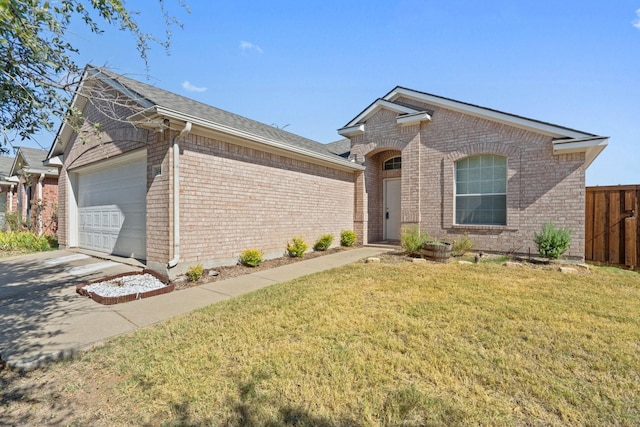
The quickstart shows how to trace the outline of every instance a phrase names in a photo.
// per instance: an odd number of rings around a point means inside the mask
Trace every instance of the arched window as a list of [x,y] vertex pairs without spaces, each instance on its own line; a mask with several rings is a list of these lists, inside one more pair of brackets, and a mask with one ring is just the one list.
[[395,157],[389,159],[389,160],[385,161],[383,166],[383,170],[388,170],[401,169],[401,159],[400,155]]
[[455,167],[455,214],[456,224],[467,225],[506,225],[507,212],[506,203],[507,162],[505,157],[496,155],[484,154],[465,158],[456,162]]

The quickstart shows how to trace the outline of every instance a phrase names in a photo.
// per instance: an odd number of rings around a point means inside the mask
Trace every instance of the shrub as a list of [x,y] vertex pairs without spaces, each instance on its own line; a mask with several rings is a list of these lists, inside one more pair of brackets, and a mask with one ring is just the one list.
[[263,255],[261,251],[257,249],[245,249],[240,255],[239,259],[242,264],[251,267],[255,267],[260,265],[263,261]]
[[422,232],[417,225],[407,225],[402,228],[401,233],[400,245],[404,250],[406,254],[413,255],[420,255],[423,243],[430,240],[430,238],[427,232]]
[[301,237],[295,237],[292,239],[292,243],[288,243],[287,248],[287,252],[290,257],[302,257],[308,248],[308,246]]
[[193,265],[189,267],[186,273],[187,278],[191,281],[196,281],[200,279],[202,277],[203,273],[203,266],[200,264],[196,264],[198,265]]
[[50,243],[46,236],[38,236],[34,233],[26,231],[19,231],[15,232],[0,232],[0,251],[18,251],[23,252],[46,251],[51,249]]
[[453,240],[452,247],[452,255],[456,257],[462,256],[473,248],[474,244],[468,236],[469,235],[465,232],[463,236],[460,240]]
[[541,233],[534,232],[533,239],[537,246],[540,255],[545,258],[554,259],[558,259],[562,254],[568,250],[571,242],[571,230],[562,228],[556,229],[552,223],[548,223],[543,226]]
[[320,236],[314,245],[313,249],[316,251],[326,251],[331,245],[333,241],[333,236],[330,234],[327,234]]
[[341,246],[350,247],[354,245],[356,241],[356,233],[352,230],[343,230],[340,235],[340,242]]

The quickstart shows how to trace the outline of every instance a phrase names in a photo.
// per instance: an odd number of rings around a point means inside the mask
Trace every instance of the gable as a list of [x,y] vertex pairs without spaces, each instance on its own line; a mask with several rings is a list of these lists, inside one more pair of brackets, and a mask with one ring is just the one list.
[[[274,150],[281,154],[292,155],[310,160],[315,159],[331,165],[356,171],[362,168],[333,153],[323,144],[247,118],[126,77],[92,66],[87,66],[81,84],[81,88],[97,79],[138,104],[140,109],[127,117],[121,117],[137,127],[159,132],[168,127],[177,130],[183,129],[190,122],[192,126],[191,133],[200,133],[205,136],[223,136],[232,138],[239,144],[248,143],[266,150]],[[61,128],[47,157],[52,158],[63,154],[73,134],[73,130],[66,122]],[[73,106],[81,110],[87,99],[80,96],[73,99]]]
[[348,138],[361,135],[365,132],[366,122],[381,109],[397,112],[396,123],[400,125],[409,125],[431,121],[437,113],[432,112],[435,107],[455,111],[462,114],[475,117],[551,137],[553,141],[553,154],[585,153],[585,166],[590,165],[608,144],[608,138],[589,133],[484,107],[398,86],[382,98],[379,98],[343,127],[337,130],[340,134]]

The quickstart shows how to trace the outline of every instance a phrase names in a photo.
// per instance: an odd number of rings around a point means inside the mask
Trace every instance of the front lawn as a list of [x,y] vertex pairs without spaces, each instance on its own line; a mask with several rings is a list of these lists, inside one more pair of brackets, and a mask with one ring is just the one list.
[[[210,307],[114,341],[78,359],[22,379],[37,378],[27,406],[43,400],[41,384],[50,384],[58,397],[51,416],[94,425],[312,425],[331,426],[354,425],[639,425],[640,419],[640,274],[621,270],[596,268],[589,274],[570,275],[532,268],[510,269],[497,264],[465,265],[360,263],[275,286]],[[4,396],[4,405],[22,405]]]

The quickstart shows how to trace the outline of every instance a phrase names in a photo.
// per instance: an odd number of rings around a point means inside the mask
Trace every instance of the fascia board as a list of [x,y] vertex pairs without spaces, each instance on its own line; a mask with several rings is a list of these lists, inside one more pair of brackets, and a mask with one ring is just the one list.
[[[145,127],[145,123],[155,129],[156,123],[153,119],[164,118],[173,119],[183,123],[187,122],[191,122],[193,126],[198,127],[202,133],[210,133],[217,136],[222,135],[228,136],[234,138],[234,143],[264,150],[268,148],[277,153],[289,157],[294,157],[304,160],[314,159],[323,163],[346,170],[364,170],[363,166],[348,161],[343,159],[338,156],[335,158],[298,147],[294,147],[269,138],[259,136],[190,115],[165,108],[161,106],[155,106],[140,113],[137,113],[127,118],[134,124],[141,127]],[[190,133],[196,133],[195,129]]]
[[560,137],[581,138],[592,137],[595,135],[537,121],[486,108],[449,99],[414,91],[404,88],[396,88],[384,97],[384,100],[393,101],[402,96],[451,110],[512,126],[554,137]]
[[359,124],[357,125],[338,129],[338,133],[343,136],[348,137],[356,136],[364,134],[365,129],[365,125],[363,124]]
[[63,165],[63,155],[59,155],[54,157],[48,158],[43,161],[43,165],[46,166],[62,167]]
[[585,152],[585,168],[587,168],[595,159],[608,145],[608,138],[604,137],[599,138],[587,138],[581,139],[559,140],[553,141],[553,154],[567,154]]
[[421,111],[415,109],[397,104],[384,99],[378,99],[373,103],[366,109],[344,127],[342,129],[348,128],[356,125],[364,121],[376,112],[383,108],[396,112],[400,114],[413,114]]
[[48,176],[58,176],[59,173],[58,168],[53,168],[55,167],[49,168],[27,167],[29,168],[24,168],[20,170],[21,174],[26,174],[24,173],[38,175],[43,173]]
[[418,124],[423,121],[431,121],[431,115],[427,112],[417,112],[419,113],[410,114],[397,117],[396,122],[401,125],[406,126]]

